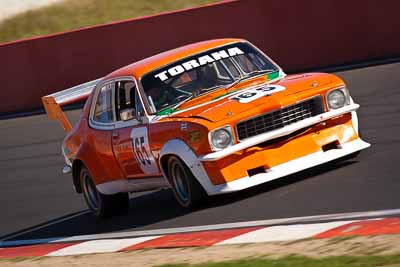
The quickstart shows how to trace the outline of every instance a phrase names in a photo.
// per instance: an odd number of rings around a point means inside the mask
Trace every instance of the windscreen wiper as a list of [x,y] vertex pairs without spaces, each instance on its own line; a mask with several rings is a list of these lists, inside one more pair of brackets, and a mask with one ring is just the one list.
[[193,93],[189,96],[189,97],[185,99],[171,107],[171,109],[174,109],[172,110],[176,109],[185,103],[186,103],[192,99],[198,96],[197,94]]
[[[177,103],[178,104],[168,106],[158,111],[157,110],[157,114],[161,114],[165,111],[167,110],[171,110],[171,112],[169,113],[168,114],[172,113],[172,111],[173,111],[179,107],[180,106],[189,101],[198,95],[194,94],[193,92],[189,97]],[[166,115],[166,114],[162,114],[165,115]]]
[[241,77],[233,82],[227,87],[226,86],[225,90],[228,90],[233,87],[237,84],[251,77],[253,77],[257,75],[269,73],[276,71],[277,70],[267,69],[265,70],[256,70],[246,74],[246,75]]
[[218,89],[222,87],[224,87],[224,85],[218,85],[208,88],[200,89],[200,92],[208,92],[213,90]]

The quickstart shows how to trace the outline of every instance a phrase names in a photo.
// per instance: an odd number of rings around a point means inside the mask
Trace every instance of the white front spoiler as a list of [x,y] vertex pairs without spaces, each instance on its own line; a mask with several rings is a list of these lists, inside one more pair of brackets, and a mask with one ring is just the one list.
[[290,161],[281,164],[271,168],[267,169],[265,173],[261,173],[251,176],[252,177],[247,176],[240,178],[234,181],[219,185],[213,185],[209,184],[206,189],[208,195],[213,195],[227,193],[242,190],[248,188],[270,181],[319,165],[345,156],[369,147],[369,144],[360,139],[356,139],[356,140],[341,144],[341,148],[333,149],[324,152],[322,150]]
[[200,161],[215,161],[222,158],[237,152],[256,145],[263,142],[284,136],[292,133],[296,131],[313,125],[335,117],[357,110],[360,106],[357,104],[351,104],[344,107],[321,114],[317,116],[311,117],[276,130],[275,130],[249,138],[239,143],[222,150],[198,157]]

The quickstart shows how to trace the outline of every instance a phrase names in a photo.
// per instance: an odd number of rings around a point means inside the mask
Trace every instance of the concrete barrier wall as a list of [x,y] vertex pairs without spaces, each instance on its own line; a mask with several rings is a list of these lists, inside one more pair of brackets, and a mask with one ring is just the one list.
[[2,87],[0,91],[0,113],[34,109],[41,107],[40,97],[105,75],[117,68],[157,53],[189,43],[214,38],[235,37],[248,39],[268,54],[288,72],[358,62],[362,61],[400,56],[400,20],[398,16],[400,1],[394,0],[377,1],[373,0],[301,0],[297,1],[244,0],[227,2],[220,4],[105,25],[34,39],[0,45],[0,83]]

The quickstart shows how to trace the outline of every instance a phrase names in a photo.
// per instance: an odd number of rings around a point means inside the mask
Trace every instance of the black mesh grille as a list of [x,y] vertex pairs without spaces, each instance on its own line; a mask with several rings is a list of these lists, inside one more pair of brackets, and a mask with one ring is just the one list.
[[272,111],[239,123],[236,126],[239,141],[241,140],[284,127],[291,124],[305,119],[325,112],[324,111],[321,95],[302,102],[276,110]]

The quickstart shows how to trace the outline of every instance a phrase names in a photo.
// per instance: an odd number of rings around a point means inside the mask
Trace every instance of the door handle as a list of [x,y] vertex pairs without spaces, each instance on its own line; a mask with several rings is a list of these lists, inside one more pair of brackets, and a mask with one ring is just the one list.
[[112,136],[114,138],[120,137],[119,136],[119,132],[117,131],[113,131]]

